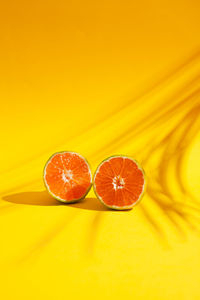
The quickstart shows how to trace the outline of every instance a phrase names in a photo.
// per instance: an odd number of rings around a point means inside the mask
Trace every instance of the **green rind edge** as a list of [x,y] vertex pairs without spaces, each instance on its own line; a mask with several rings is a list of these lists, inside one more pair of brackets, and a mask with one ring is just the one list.
[[[45,187],[47,191],[52,197],[58,201],[66,204],[75,203],[80,201],[84,199],[89,192],[93,184],[92,179],[92,174],[90,165],[88,161],[85,157],[78,153],[74,151],[58,151],[60,152],[56,152],[50,156],[45,165],[43,169],[43,182]],[[91,175],[91,183],[85,194],[81,198],[69,201],[66,201],[59,198],[50,191],[47,184],[46,185],[45,176],[45,170],[48,163],[54,156],[58,154],[62,154],[63,153],[74,153],[78,155],[84,159],[88,165]]]
[[[117,211],[126,210],[130,210],[139,203],[142,199],[146,190],[146,186],[147,178],[146,174],[144,170],[137,160],[136,160],[130,156],[124,155],[112,155],[103,160],[97,167],[93,176],[93,189],[97,198],[99,199],[102,204],[108,208],[112,209],[113,210],[119,210]],[[106,161],[115,157],[123,157],[128,158],[135,162],[138,167],[142,172],[144,177],[144,181],[143,190],[140,196],[136,202],[129,206],[123,207],[114,206],[110,206],[104,203],[100,196],[98,194],[96,190],[95,179],[96,174],[101,165]]]

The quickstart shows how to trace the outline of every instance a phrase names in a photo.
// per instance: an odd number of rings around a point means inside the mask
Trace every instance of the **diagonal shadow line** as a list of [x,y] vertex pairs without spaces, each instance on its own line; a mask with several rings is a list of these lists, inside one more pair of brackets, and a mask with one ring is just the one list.
[[[166,202],[162,201],[160,197],[158,197],[155,192],[150,189],[152,188],[148,188],[147,194],[148,194],[153,202],[159,207],[160,211],[164,212],[165,215],[168,221],[170,221],[171,224],[173,229],[175,229],[178,236],[179,238],[180,236],[182,241],[185,237],[185,235],[184,231],[181,226],[175,219],[171,213],[172,213],[175,211],[173,205],[169,203],[166,204]],[[166,238],[163,234],[163,238],[165,239]]]
[[[168,203],[162,201],[162,198],[157,196],[157,191],[150,185],[148,186],[147,193],[150,197],[157,205],[166,215],[173,225],[179,232],[182,235],[184,232],[179,224],[173,216],[174,215],[184,221],[189,228],[195,229],[195,231],[199,232],[198,228],[194,226],[190,220],[191,217],[195,217],[186,212],[182,212],[179,208],[175,207],[174,204],[176,204],[175,200],[169,190],[168,185],[166,185],[166,176],[168,165],[168,161],[166,157],[168,151],[171,146],[169,147],[170,142],[179,128],[181,128],[182,132],[181,136],[176,144],[171,155],[179,157],[179,155],[183,156],[184,152],[187,148],[188,144],[185,140],[185,138],[189,138],[190,142],[192,140],[193,136],[199,132],[199,126],[194,131],[192,137],[190,134],[193,129],[193,126],[198,119],[199,115],[199,111],[200,105],[192,108],[186,116],[186,118],[181,120],[179,123],[162,142],[165,147],[165,150],[163,154],[161,159],[161,163],[158,168],[159,176],[159,182],[162,193],[168,201]],[[182,124],[187,121],[188,123],[182,131]],[[177,170],[176,167],[176,177],[177,179],[177,172],[180,173],[180,164]],[[152,150],[156,150],[163,145],[160,144]],[[196,212],[199,209],[192,207]],[[179,180],[177,181],[180,187]],[[181,151],[179,154],[179,149]],[[186,205],[191,208],[191,206]]]
[[[110,118],[114,114],[116,114],[121,110],[127,109],[132,103],[138,101],[142,98],[145,96],[143,95],[149,94],[161,88],[163,84],[168,84],[169,82],[174,80],[177,76],[188,68],[198,60],[200,56],[200,51],[196,50],[186,61],[182,63],[176,68],[157,82],[150,88],[148,89],[141,95],[136,98],[129,101],[125,104],[124,104],[114,111],[113,111],[104,118],[103,117],[100,121],[96,122],[92,125],[88,126],[88,128],[83,130],[78,136],[88,131],[90,131],[91,127],[93,128],[97,126],[99,124]],[[21,163],[20,162],[20,167],[28,164],[29,162],[37,159],[43,155],[48,151],[50,151],[50,149],[54,149],[56,147],[62,147],[63,143],[66,143],[66,139],[61,141],[55,145],[38,154],[31,157],[25,162]],[[2,173],[6,173],[14,169],[12,168],[13,169],[7,169]],[[17,169],[19,166],[18,166],[14,168]]]
[[[159,116],[159,118],[153,121],[152,122],[151,124],[147,124],[142,127],[142,128],[136,125],[134,125],[134,127],[139,129],[135,130],[135,132],[130,130],[122,136],[121,135],[121,139],[118,140],[117,137],[113,143],[113,141],[105,146],[101,148],[102,149],[97,152],[100,153],[104,151],[105,148],[107,152],[112,150],[125,144],[132,139],[138,136],[140,135],[138,134],[143,134],[145,130],[146,130],[153,126],[159,125],[161,120],[162,120],[162,123],[164,123],[164,121],[168,121],[170,117],[175,116],[176,112],[181,109],[179,108],[181,107],[177,107],[176,110],[173,110],[173,109],[169,112],[168,112],[161,116]],[[192,98],[190,98],[189,97],[188,102],[192,100]],[[200,93],[199,92],[197,96],[199,96]],[[182,101],[185,102],[185,101],[186,100]],[[199,98],[194,98],[197,99]]]
[[[171,139],[174,138],[174,134],[176,134],[180,127],[185,126],[184,130],[182,130],[182,134],[172,154],[174,157],[179,156],[183,157],[185,149],[187,149],[189,143],[193,138],[199,131],[199,127],[198,125],[194,131],[193,126],[199,119],[199,110],[200,106],[197,105],[191,109],[179,122],[163,140],[158,144],[152,148],[148,151],[148,155],[143,160],[143,164],[147,164],[149,157],[149,153],[153,151],[154,152],[163,146],[165,147],[168,146]],[[153,189],[151,193],[149,188],[147,192],[149,194],[150,198],[154,200],[156,204],[160,207],[162,211],[166,211],[167,216],[176,228],[179,233],[180,233],[182,237],[184,236],[183,231],[178,222],[174,219],[173,214],[178,216],[186,222],[189,227],[194,229],[197,231],[199,230],[189,222],[189,217],[194,218],[190,214],[188,218],[186,213],[182,213],[168,204],[168,205],[165,204],[163,205],[159,197],[155,196],[157,191]],[[161,185],[161,189],[163,193],[167,197],[170,202],[173,202],[172,196],[169,192],[168,187],[165,187],[165,176],[162,181],[163,181]],[[181,164],[179,160],[177,161],[178,167],[177,171],[178,173],[177,180],[180,187],[180,179],[178,178],[180,175],[180,166]],[[161,166],[164,160],[165,163],[167,160],[165,156],[166,152],[162,157]],[[195,211],[199,210],[195,207],[192,207],[189,205],[184,205]],[[144,213],[147,219],[150,220],[148,212],[143,210]],[[164,175],[166,172],[167,165],[166,163],[163,171],[162,169]],[[153,224],[154,227],[158,225],[155,221]],[[191,130],[193,131],[193,135],[191,135]],[[159,236],[161,235],[161,231],[159,231]],[[199,94],[195,94],[195,96],[199,96]],[[193,106],[193,101],[190,105]],[[187,122],[185,125],[185,120]],[[158,170],[160,167],[158,165]]]
[[200,230],[197,226],[199,225],[200,221],[200,217],[198,217],[194,215],[192,215],[186,211],[183,210],[179,211],[181,210],[177,210],[175,211],[176,215],[182,220],[183,218],[185,222],[189,228],[191,230],[199,234],[200,234]]
[[[196,212],[200,210],[195,208],[187,205],[186,204],[183,211],[182,202],[181,204],[176,202],[172,203],[170,203],[162,202],[160,197],[156,196],[156,194],[153,190],[153,192],[148,191],[148,194],[153,201],[165,215],[167,220],[171,223],[172,227],[172,229],[175,229],[175,232],[178,238],[182,241],[186,241],[187,234],[185,230],[184,229],[183,225],[184,223],[187,227],[187,228],[198,234],[200,234],[199,225],[199,218],[187,211],[184,211],[186,207],[186,209],[192,210]],[[153,217],[152,217],[157,225],[158,228],[160,225],[159,223],[155,221],[157,219]],[[163,237],[162,235],[163,240],[167,239],[166,235],[163,232]],[[191,220],[193,219],[196,221],[195,223]],[[176,205],[179,204],[179,206]]]
[[[196,107],[198,108],[194,108],[194,109],[191,113],[191,122],[187,132],[186,133],[184,138],[182,142],[181,140],[179,146],[180,147],[180,151],[176,154],[176,175],[177,181],[183,194],[188,195],[191,197],[192,197],[192,195],[190,191],[188,191],[184,184],[182,176],[182,168],[183,162],[185,155],[185,148],[188,149],[189,145],[194,139],[196,137],[200,130],[200,117],[199,119],[200,106]],[[199,126],[195,128],[196,129],[192,129],[197,125]]]
[[168,118],[176,113],[176,111],[180,110],[182,105],[184,106],[189,103],[191,106],[191,101],[194,101],[193,102],[197,100],[200,94],[200,89],[197,89],[186,98],[184,97],[181,102],[177,104],[173,107],[163,113],[162,112],[161,108],[159,108],[155,111],[154,112],[154,116],[157,112],[159,115],[153,118],[150,118],[150,120],[145,116],[142,120],[140,119],[136,124],[132,125],[121,134],[114,138],[108,143],[102,147],[98,150],[98,153],[101,153],[106,149],[107,152],[112,150],[117,147],[120,147],[121,144],[124,144],[131,139],[136,136],[143,133],[145,130],[152,126],[156,126],[161,120],[163,123],[163,120]]
[[141,95],[135,99],[128,102],[123,106],[123,109],[128,107],[135,101],[140,100],[145,96],[143,95],[154,93],[152,92],[157,92],[158,90],[163,88],[163,85],[167,85],[174,81],[174,79],[178,77],[189,68],[191,67],[191,65],[196,63],[196,61],[198,61],[200,57],[200,49],[198,49],[189,57],[176,68],[175,68],[169,73],[165,76],[164,76],[158,81],[149,89],[147,90]]
[[[180,69],[179,67],[180,71],[183,69],[184,65],[186,66],[187,64],[188,66],[192,63],[194,63],[194,61],[200,57],[200,53],[199,51],[195,53],[191,58],[191,59],[188,60],[186,64],[185,62]],[[9,189],[9,190],[4,191],[4,194],[9,192],[13,190],[13,189]],[[18,189],[19,187],[20,186],[16,186],[14,189]],[[104,147],[102,148],[106,148],[107,147],[108,150],[108,145]],[[38,156],[36,157],[38,157],[42,156],[40,155]],[[120,137],[117,139],[120,140]],[[25,185],[28,185],[29,183],[28,184],[26,183]],[[131,130],[130,128],[129,131]],[[24,186],[23,184],[22,187]],[[129,136],[128,138],[130,138]],[[44,153],[46,153],[45,151]],[[122,141],[121,142],[122,144]],[[115,146],[116,148],[116,145]],[[103,149],[102,150],[103,152]]]
[[[190,110],[190,112],[184,115],[179,121],[173,129],[158,143],[147,149],[148,154],[145,156],[142,161],[144,166],[145,165],[147,164],[150,157],[151,156],[147,155],[150,153],[152,154],[157,150],[158,150],[164,146],[166,146],[166,145],[171,138],[177,131],[182,124],[184,124],[186,117],[187,119],[191,112]],[[199,111],[199,106],[195,106],[197,107],[194,107],[194,112],[197,108]],[[187,131],[185,130],[184,134],[185,136],[187,135]],[[192,125],[194,123],[192,119],[190,125]],[[198,130],[196,130],[195,133],[196,135],[198,132]],[[165,156],[164,158],[163,156],[163,161],[166,160]],[[160,167],[156,167],[155,170],[159,168]]]
[[169,249],[170,247],[170,246],[167,239],[166,235],[164,231],[159,224],[155,220],[151,213],[149,213],[147,208],[141,203],[140,205],[140,209],[142,212],[147,221],[151,226],[153,230],[156,235],[156,236],[164,248]]
[[[180,154],[179,150],[179,146],[181,142],[182,144],[182,139],[184,139],[185,135],[190,128],[192,124],[193,120],[188,120],[188,118],[189,114],[185,116],[185,120],[183,119],[170,133],[165,141],[165,149],[162,156],[163,157],[159,168],[159,172],[160,184],[163,191],[169,198],[173,199],[173,195],[170,191],[167,185],[167,181],[166,178],[167,174],[166,170],[167,170],[169,165],[169,161],[176,155],[176,156]],[[174,135],[179,131],[177,130],[181,130],[182,132],[181,136],[180,136],[178,141],[177,141],[175,146],[173,146],[174,140]],[[187,122],[189,123],[187,125],[186,121]]]
[[[183,157],[188,146],[182,147],[183,143],[185,144],[186,137],[190,134],[191,128],[193,127],[194,123],[198,117],[198,113],[200,110],[200,106],[197,106],[188,113],[185,117],[178,125],[175,130],[172,130],[172,131],[168,136],[167,140],[165,141],[166,145],[165,150],[163,154],[163,158],[160,165],[159,172],[160,183],[161,187],[164,192],[169,198],[173,198],[172,192],[171,194],[167,185],[166,175],[167,173],[166,171],[169,165],[169,161],[174,157],[179,158],[181,154],[182,156]],[[174,134],[176,134],[178,130],[183,132],[179,138],[174,147],[172,144],[174,141]],[[179,170],[180,166],[179,165],[178,169],[176,164],[176,178],[178,183],[180,183],[178,179],[180,176]],[[179,184],[180,189],[181,185]]]
[[[177,131],[179,129],[180,125],[184,124],[185,119],[191,114],[191,110],[190,112],[182,117],[182,118],[176,126],[158,143],[152,146],[146,151],[149,153],[145,155],[147,156],[142,159],[143,165],[145,165],[147,164],[150,157],[148,154],[151,152],[152,155],[156,150],[158,150],[163,146],[165,146]],[[192,120],[191,121],[189,125],[185,131],[183,135],[186,136],[188,132],[188,127],[190,127],[196,120],[196,118]],[[196,110],[199,110],[199,106],[197,106],[193,108],[194,112]],[[194,134],[195,136],[198,132],[198,131],[197,129]],[[163,160],[164,162],[166,159],[164,155]],[[157,167],[156,167],[155,170],[159,168]]]

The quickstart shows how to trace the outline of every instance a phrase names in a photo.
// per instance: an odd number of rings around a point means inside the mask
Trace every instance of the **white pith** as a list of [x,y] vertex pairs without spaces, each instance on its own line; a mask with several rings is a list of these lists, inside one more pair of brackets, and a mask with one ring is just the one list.
[[[145,174],[143,169],[142,169],[137,161],[130,157],[121,155],[114,155],[116,156],[112,156],[107,159],[104,160],[98,167],[94,175],[94,177],[93,184],[95,193],[101,202],[107,207],[112,209],[121,210],[126,210],[131,208],[137,204],[140,200],[142,197],[144,193],[145,185]],[[140,171],[141,169],[142,175],[143,173],[144,182],[142,190],[137,200],[133,204],[125,206],[107,205],[103,200],[101,196],[97,193],[96,189],[95,180],[96,176],[99,172],[100,167],[106,162],[107,162],[114,158],[124,158],[132,160],[137,166]]]
[[68,184],[73,177],[73,174],[71,170],[63,170],[62,174],[62,178],[65,184],[67,182]]
[[[88,163],[85,158],[81,155],[75,152],[65,151],[61,152],[58,152],[53,155],[52,156],[47,162],[44,169],[44,179],[45,185],[49,193],[55,198],[65,203],[75,202],[85,197],[89,191],[91,187],[92,181],[92,176],[90,168]],[[90,176],[90,185],[88,189],[82,198],[75,198],[72,200],[68,201],[54,194],[50,189],[50,188],[45,179],[46,177],[46,169],[49,163],[51,163],[51,162],[55,155],[62,154],[66,154],[64,153],[68,153],[79,156],[81,158],[82,158],[88,167],[88,171]],[[63,170],[56,166],[56,167],[62,171],[62,178],[64,182],[71,182],[69,181],[73,178],[73,174],[71,170]],[[61,155],[61,159],[62,161],[62,157]],[[57,162],[56,163],[57,165]]]
[[[124,178],[123,178],[119,175],[114,177],[112,182],[114,190],[123,189],[124,185],[125,185],[125,181]],[[119,180],[119,184],[118,182]]]

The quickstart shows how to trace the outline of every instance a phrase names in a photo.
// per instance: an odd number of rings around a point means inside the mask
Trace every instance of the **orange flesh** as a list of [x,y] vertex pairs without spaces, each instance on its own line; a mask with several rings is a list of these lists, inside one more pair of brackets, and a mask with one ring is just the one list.
[[140,197],[143,191],[144,185],[144,176],[142,170],[138,166],[135,161],[129,158],[125,157],[114,157],[110,158],[102,163],[96,173],[94,181],[96,192],[99,197],[103,202],[106,205],[110,207],[122,208],[129,207],[133,206]]
[[91,175],[89,167],[86,161],[81,157],[77,154],[72,152],[66,152],[62,153],[57,153],[50,159],[45,168],[44,179],[47,186],[50,192],[56,197],[61,200],[66,201],[73,201],[78,200],[84,197],[88,191],[90,187],[91,183]]

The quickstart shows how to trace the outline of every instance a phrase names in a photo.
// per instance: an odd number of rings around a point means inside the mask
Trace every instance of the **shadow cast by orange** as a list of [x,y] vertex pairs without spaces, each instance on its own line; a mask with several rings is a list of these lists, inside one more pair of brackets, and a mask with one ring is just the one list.
[[45,206],[51,206],[60,205],[60,202],[53,198],[45,191],[33,191],[29,192],[25,192],[8,195],[4,196],[3,199],[3,200],[16,204],[32,205]]
[[87,198],[86,196],[86,198],[78,202],[70,204],[71,207],[87,210],[102,211],[109,211],[97,198],[89,197]]
[[[65,207],[72,207],[78,209],[96,211],[94,215],[92,215],[92,223],[90,227],[89,234],[87,241],[87,253],[91,256],[94,250],[97,233],[100,224],[103,216],[102,212],[110,211],[96,198],[89,197],[82,200],[78,202],[66,204],[58,201],[49,195],[47,191],[33,191],[31,192],[25,192],[4,196],[2,199],[7,202],[12,203],[12,206],[17,207],[17,205],[22,205],[45,206],[55,206],[59,205]],[[58,222],[55,223],[50,230],[28,249],[26,254],[21,257],[17,262],[17,264],[25,263],[29,259],[31,259],[31,257],[36,258],[41,252],[49,243],[53,241],[56,236],[61,232],[66,229],[67,225],[77,216],[79,215],[80,211],[78,210],[66,210],[67,215]]]
[[2,198],[5,201],[16,204],[28,205],[43,206],[55,206],[59,205],[68,206],[75,208],[83,209],[85,210],[104,211],[108,211],[108,209],[102,204],[100,202],[97,198],[93,198],[89,197],[84,199],[80,201],[79,202],[66,204],[58,201],[49,195],[47,191],[34,191],[30,192],[24,192],[15,194],[7,195]]

